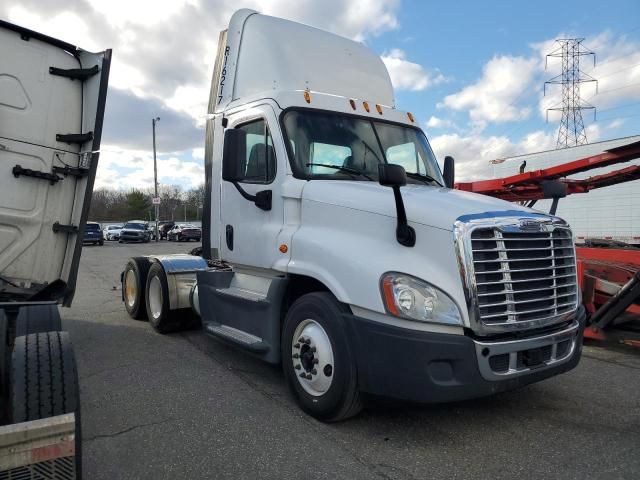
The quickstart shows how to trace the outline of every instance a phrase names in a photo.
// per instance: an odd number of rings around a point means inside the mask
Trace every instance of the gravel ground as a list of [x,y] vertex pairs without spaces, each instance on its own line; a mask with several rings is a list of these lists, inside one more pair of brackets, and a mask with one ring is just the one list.
[[512,392],[478,400],[435,406],[412,406],[400,403],[378,402],[353,419],[339,424],[324,425],[303,414],[290,398],[281,371],[196,331],[162,336],[154,333],[147,323],[129,319],[120,298],[119,275],[128,257],[142,254],[187,252],[196,244],[172,243],[129,245],[108,242],[102,247],[86,247],[83,252],[76,296],[72,309],[63,309],[63,325],[71,333],[80,367],[85,479],[178,479],[275,478],[331,479],[548,478],[577,479],[600,478],[638,478],[640,470],[640,356],[637,352],[586,346],[580,366],[567,374]]

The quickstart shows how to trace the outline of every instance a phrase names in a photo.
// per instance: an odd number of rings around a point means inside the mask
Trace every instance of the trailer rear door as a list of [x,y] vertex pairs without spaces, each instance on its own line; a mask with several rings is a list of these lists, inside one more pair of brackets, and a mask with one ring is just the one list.
[[0,20],[0,301],[21,299],[58,300],[68,306],[73,296],[82,242],[97,166],[111,54],[110,50],[98,53],[90,53],[66,43]]

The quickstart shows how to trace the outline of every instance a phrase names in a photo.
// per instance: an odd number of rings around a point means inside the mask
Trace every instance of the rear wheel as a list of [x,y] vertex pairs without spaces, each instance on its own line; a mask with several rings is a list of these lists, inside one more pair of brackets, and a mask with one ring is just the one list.
[[126,309],[130,317],[139,320],[146,318],[145,295],[145,287],[150,266],[148,259],[144,257],[133,257],[128,261],[123,274],[123,297]]
[[81,478],[81,424],[78,379],[73,349],[67,332],[45,332],[16,337],[12,357],[10,383],[9,387],[11,423],[16,423],[46,418],[67,413],[75,413],[75,450],[76,478]]
[[282,336],[281,347],[282,363],[286,379],[293,394],[304,411],[320,420],[330,422],[343,420],[359,413],[362,407],[357,381],[357,372],[355,361],[350,352],[343,330],[341,316],[349,310],[337,301],[334,296],[327,292],[317,292],[302,296],[293,304],[286,316]]
[[167,278],[162,265],[158,263],[154,263],[149,270],[146,285],[146,305],[147,315],[149,322],[156,331],[163,334],[179,330],[182,326],[178,315],[182,310],[170,310],[169,295]]
[[57,305],[30,305],[21,307],[16,318],[16,336],[22,336],[35,333],[62,331],[61,318]]

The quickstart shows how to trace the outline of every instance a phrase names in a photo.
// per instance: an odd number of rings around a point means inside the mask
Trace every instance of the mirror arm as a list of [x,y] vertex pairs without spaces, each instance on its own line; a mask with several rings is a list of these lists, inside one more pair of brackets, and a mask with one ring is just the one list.
[[246,192],[240,185],[238,181],[234,181],[230,183],[232,183],[244,199],[251,201],[259,208],[263,210],[267,211],[271,210],[272,206],[272,190],[266,190],[257,192],[256,195],[252,195]]
[[402,245],[408,247],[414,247],[416,240],[416,234],[414,229],[408,224],[404,205],[399,185],[394,185],[392,188],[396,206],[397,217],[396,240]]

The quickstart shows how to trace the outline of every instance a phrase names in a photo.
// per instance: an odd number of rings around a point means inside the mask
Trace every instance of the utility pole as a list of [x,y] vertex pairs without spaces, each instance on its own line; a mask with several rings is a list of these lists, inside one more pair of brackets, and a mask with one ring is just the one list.
[[[154,199],[159,199],[158,198],[158,188],[157,171],[156,148],[156,123],[160,121],[160,117],[152,118],[153,144],[153,150],[154,172]],[[155,205],[155,241],[158,242],[159,240],[158,221],[159,209],[159,205],[156,200],[154,200]]]
[[595,118],[595,107],[582,99],[580,95],[580,84],[590,82],[595,82],[597,91],[597,80],[580,70],[580,56],[592,55],[595,68],[595,53],[585,48],[582,44],[585,38],[575,38],[571,39],[556,39],[557,48],[545,57],[545,69],[548,57],[558,57],[562,59],[562,73],[545,82],[544,87],[545,96],[547,84],[562,84],[562,106],[557,105],[547,110],[547,122],[549,111],[561,111],[562,115],[556,149],[580,145],[588,143],[583,122],[582,110],[593,109]]

